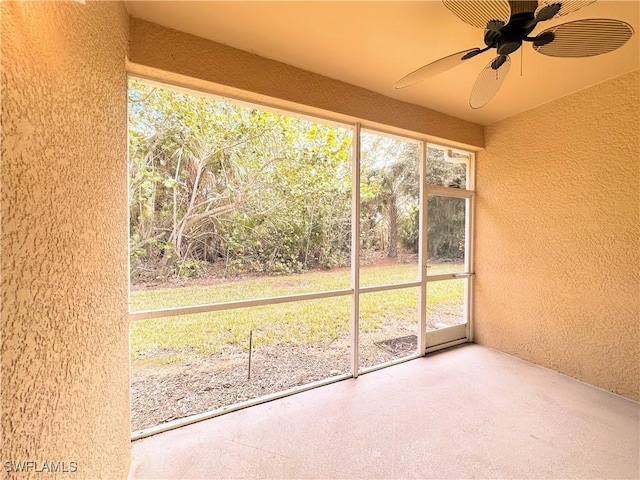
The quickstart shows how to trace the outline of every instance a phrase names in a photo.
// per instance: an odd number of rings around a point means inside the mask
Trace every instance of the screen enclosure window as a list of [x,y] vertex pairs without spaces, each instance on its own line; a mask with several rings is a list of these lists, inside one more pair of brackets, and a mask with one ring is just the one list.
[[245,405],[367,372],[467,338],[472,275],[471,236],[473,191],[473,154],[409,138],[336,122],[131,78],[129,82],[129,180],[130,318],[132,390],[132,428],[140,437],[163,425],[178,425],[198,416],[214,415]]

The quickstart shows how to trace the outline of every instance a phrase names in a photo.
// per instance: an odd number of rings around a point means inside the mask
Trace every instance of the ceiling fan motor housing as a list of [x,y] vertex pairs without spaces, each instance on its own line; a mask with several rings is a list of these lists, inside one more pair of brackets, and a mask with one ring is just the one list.
[[535,17],[533,12],[524,12],[514,14],[510,17],[509,22],[496,31],[489,27],[485,32],[485,44],[491,48],[496,48],[499,55],[508,55],[518,50],[521,46],[524,39],[532,32],[535,27]]

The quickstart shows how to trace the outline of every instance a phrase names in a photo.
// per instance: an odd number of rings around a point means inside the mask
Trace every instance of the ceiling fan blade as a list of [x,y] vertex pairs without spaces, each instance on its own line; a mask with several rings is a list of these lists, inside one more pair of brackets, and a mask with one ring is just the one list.
[[[469,104],[472,109],[478,109],[484,106],[493,98],[500,88],[510,69],[511,62],[508,56],[498,56],[491,61],[480,73],[477,78],[475,83],[469,100]],[[499,65],[498,69],[494,69],[495,65]]]
[[445,7],[446,7],[463,21],[472,26],[484,29],[487,29],[487,23],[491,21],[501,21],[506,24],[509,20],[511,12],[510,6],[508,0],[491,0],[481,1],[477,0],[473,1],[465,0],[442,0]]
[[511,11],[511,15],[522,13],[532,13],[536,11],[539,6],[539,2],[536,0],[509,0],[510,7]]
[[625,22],[612,19],[584,19],[558,25],[541,32],[538,36],[552,32],[553,40],[543,45],[538,45],[534,42],[533,49],[545,55],[555,57],[587,57],[599,55],[611,52],[622,46],[630,39],[634,32],[633,28]]
[[[555,18],[571,13],[591,4],[597,0],[539,0],[539,5],[535,13],[537,17],[545,7],[549,7],[555,5],[560,5],[559,11],[550,18]],[[548,20],[549,18],[544,18],[544,20]]]
[[426,65],[412,72],[401,79],[394,85],[394,89],[401,89],[415,84],[452,68],[484,51],[478,48],[472,48],[442,58]]

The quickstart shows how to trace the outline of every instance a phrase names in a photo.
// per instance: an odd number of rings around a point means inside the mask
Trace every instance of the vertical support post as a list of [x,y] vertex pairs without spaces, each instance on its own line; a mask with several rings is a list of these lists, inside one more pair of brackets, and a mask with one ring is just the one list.
[[252,330],[250,330],[249,341],[249,348],[248,367],[248,380],[250,380],[251,376],[251,371],[252,351]]
[[[466,316],[466,334],[468,342],[473,342],[473,298],[475,277],[474,254],[475,210],[475,193],[474,193],[467,199],[466,210],[465,236],[466,240],[465,247],[465,272],[470,274],[465,283],[465,308],[464,313]],[[470,153],[467,168],[467,189],[475,191],[475,153]]]
[[355,124],[354,128],[352,146],[353,146],[352,175],[352,214],[351,237],[351,283],[352,297],[350,330],[351,348],[351,355],[350,362],[352,374],[354,378],[358,378],[359,362],[359,283],[360,266],[359,262],[360,256],[360,155],[360,144],[361,124]]
[[427,143],[423,141],[421,145],[420,174],[419,203],[419,277],[420,283],[418,300],[417,353],[422,356],[426,354],[426,349],[427,285],[427,217],[428,195],[426,187],[427,149]]

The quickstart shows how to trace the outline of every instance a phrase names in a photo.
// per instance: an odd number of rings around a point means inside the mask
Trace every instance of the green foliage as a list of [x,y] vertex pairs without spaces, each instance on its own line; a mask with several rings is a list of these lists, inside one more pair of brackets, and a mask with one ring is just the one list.
[[420,237],[419,222],[419,210],[417,207],[413,207],[407,214],[400,219],[400,240],[404,248],[411,253],[418,253]]
[[224,264],[224,274],[253,273],[294,273],[317,267],[330,267],[345,264],[349,258],[351,173],[350,156],[351,134],[349,130],[234,104],[226,101],[194,96],[133,81],[130,85],[130,187],[131,274],[134,280],[196,275],[219,262]]
[[428,243],[427,247],[430,258],[441,260],[462,260],[464,256],[465,234],[465,199],[451,197],[431,196],[428,201]]
[[[453,163],[445,159],[445,152],[443,149],[430,147],[427,151],[427,168],[426,175],[428,184],[456,188],[465,188],[467,177],[465,164],[459,163]],[[454,152],[453,157],[457,156]]]
[[[282,275],[347,265],[350,259],[351,225],[351,130],[241,105],[221,99],[198,96],[153,86],[139,81],[131,81],[129,90],[130,152],[130,232],[131,278],[134,283],[180,277],[258,274]],[[385,251],[389,257],[416,252],[419,238],[418,209],[420,182],[420,152],[418,143],[363,132],[361,155],[361,243],[364,254]],[[461,211],[430,198],[429,209],[441,209],[442,222],[429,225],[429,253],[444,258],[458,258],[461,239],[457,228]],[[445,161],[442,150],[428,149],[427,181],[438,185],[461,186],[464,182],[464,167]],[[453,230],[444,224],[452,214]]]
[[[363,133],[361,141],[361,182],[360,189],[361,211],[361,243],[363,251],[386,251],[388,257],[397,257],[399,240],[405,246],[400,229],[418,207],[420,187],[420,149],[416,143],[370,133]],[[408,250],[413,253],[411,246]]]

